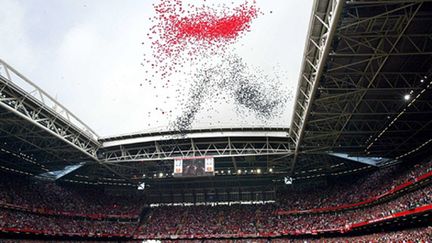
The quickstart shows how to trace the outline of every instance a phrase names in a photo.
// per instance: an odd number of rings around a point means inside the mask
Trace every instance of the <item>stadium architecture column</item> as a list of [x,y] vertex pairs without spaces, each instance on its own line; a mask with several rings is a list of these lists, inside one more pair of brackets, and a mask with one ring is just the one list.
[[288,136],[288,129],[284,128],[221,128],[217,129],[210,129],[192,130],[181,134],[175,131],[168,131],[144,134],[134,134],[116,137],[101,138],[102,146],[100,156],[101,161],[109,163],[164,160],[171,160],[181,157],[211,156],[217,158],[229,157],[250,156],[281,155],[292,154],[292,148],[291,141]]
[[[17,168],[8,168],[36,176],[63,169],[88,161],[87,163],[100,163],[97,157],[97,152],[101,145],[98,135],[88,126],[61,104],[39,87],[0,58],[0,134],[4,139],[0,147],[2,152],[11,154],[27,163],[26,172],[23,168],[17,169],[20,165],[9,165],[13,167],[18,166]],[[121,177],[126,178],[107,166],[103,165],[109,170]]]
[[[306,44],[290,130],[290,136],[294,139],[295,148],[293,165],[298,159],[299,154],[310,153],[342,152],[354,156],[368,156],[398,158],[428,141],[427,131],[432,127],[429,118],[431,109],[429,87],[431,72],[430,63],[432,51],[431,31],[427,21],[430,17],[430,1],[411,0],[369,1],[353,0],[349,1],[315,1]],[[425,134],[414,139],[413,134]]]
[[305,51],[304,50],[302,69],[300,75],[297,91],[297,95],[294,106],[294,110],[289,135],[293,138],[295,146],[294,158],[291,167],[291,173],[293,170],[299,154],[300,148],[304,134],[305,127],[318,86],[319,80],[324,69],[325,63],[331,48],[331,44],[336,31],[336,29],[344,4],[344,0],[330,0],[328,1],[314,1],[313,9],[310,21],[309,32],[307,37]]
[[98,135],[88,126],[52,97],[8,64],[0,59],[0,72],[5,75],[0,75],[0,90],[1,94],[0,105],[2,108],[14,113],[21,118],[41,128],[45,129],[55,136],[83,152],[92,158],[96,158],[96,151],[100,145],[98,141]]

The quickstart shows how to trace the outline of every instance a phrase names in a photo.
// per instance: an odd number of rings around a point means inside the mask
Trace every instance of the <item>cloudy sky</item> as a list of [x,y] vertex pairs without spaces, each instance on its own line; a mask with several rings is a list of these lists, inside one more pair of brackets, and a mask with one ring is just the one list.
[[[156,88],[145,83],[146,73],[141,65],[144,53],[149,51],[148,47],[142,45],[151,24],[148,18],[155,15],[152,5],[159,0],[128,0],[122,1],[94,0],[90,1],[72,0],[2,0],[0,11],[0,58],[7,62],[58,100],[100,135],[105,136],[166,128],[171,121],[180,114],[179,101],[173,98],[177,92],[175,86],[169,89]],[[241,38],[235,50],[249,65],[266,73],[278,72],[285,89],[294,93],[297,83],[313,0],[257,0],[257,5],[264,14],[252,22],[251,31]],[[289,101],[277,117],[267,120],[258,119],[253,112],[240,114],[231,104],[215,106],[211,110],[198,112],[194,127],[219,126],[289,126],[293,103]],[[245,1],[224,1],[223,2],[239,4]],[[161,109],[172,110],[172,113],[160,113]],[[207,0],[207,3],[222,2],[220,0]],[[201,0],[191,1],[187,1],[201,3]]]

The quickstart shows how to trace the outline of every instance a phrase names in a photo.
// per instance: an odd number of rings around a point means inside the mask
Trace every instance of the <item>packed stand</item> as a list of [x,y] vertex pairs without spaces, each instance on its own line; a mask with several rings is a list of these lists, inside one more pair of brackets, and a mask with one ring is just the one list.
[[427,162],[415,165],[408,169],[404,166],[394,166],[377,170],[370,175],[361,178],[356,181],[351,181],[347,182],[340,180],[333,184],[325,188],[316,188],[308,190],[289,190],[278,194],[278,200],[280,204],[280,208],[287,211],[296,210],[304,210],[338,206],[360,202],[382,194],[403,183],[414,180],[417,177],[432,171],[432,160]]
[[0,209],[0,232],[14,232],[41,233],[47,235],[67,235],[90,236],[98,236],[102,235],[117,236],[131,236],[131,235],[137,227],[138,221],[132,222],[125,222],[101,220],[94,220],[78,218],[42,215],[14,210]]
[[342,211],[320,214],[276,215],[277,204],[271,204],[219,206],[159,207],[152,209],[145,222],[138,231],[141,235],[151,237],[174,235],[220,235],[226,234],[231,235],[245,234],[293,232],[303,232],[307,230],[316,230],[343,229],[352,224],[380,218],[419,207],[432,204],[432,184],[426,187],[413,191],[387,202],[378,205],[347,211]]
[[287,230],[301,230],[305,229],[314,230],[320,230],[344,228],[347,225],[363,222],[386,217],[399,212],[410,210],[415,208],[432,204],[432,184],[426,187],[409,193],[387,202],[373,206],[347,211],[343,211],[321,214],[306,214],[281,216],[279,217],[278,226],[274,228],[281,227]]
[[417,228],[404,230],[400,231],[390,232],[383,232],[370,234],[359,236],[348,236],[329,238],[321,238],[299,239],[278,238],[272,239],[273,238],[265,239],[257,239],[253,238],[247,239],[213,240],[165,240],[164,243],[313,243],[317,242],[336,243],[341,242],[345,243],[350,242],[425,242],[431,242],[432,236],[432,227],[425,228]]
[[338,237],[333,238],[311,239],[307,239],[287,241],[286,239],[271,240],[271,242],[277,242],[275,243],[284,242],[306,242],[310,243],[319,242],[329,242],[327,243],[336,242],[397,242],[425,242],[423,243],[431,242],[432,236],[432,227],[427,227],[425,228],[417,228],[405,230],[390,232],[384,232],[376,233],[365,235],[358,236]]
[[167,235],[172,235],[176,234],[181,235],[202,234],[236,234],[240,232],[247,233],[257,233],[257,222],[256,218],[262,216],[263,219],[271,218],[274,210],[274,205],[270,204],[252,205],[210,206],[169,207],[159,207],[152,209],[145,222],[138,231],[142,235],[156,235],[159,233]]
[[23,209],[27,209],[30,211],[62,213],[97,215],[97,214],[106,215],[129,216],[133,218],[137,218],[142,210],[142,198],[131,196],[126,197],[112,196],[105,195],[104,192],[97,188],[76,189],[60,186],[54,183],[50,182],[19,180],[10,179],[8,176],[0,175],[0,206],[13,205]]
[[[39,232],[49,235],[69,234],[76,235],[98,235],[103,234],[112,235],[156,237],[174,235],[237,235],[242,234],[251,235],[272,233],[297,232],[301,233],[307,230],[345,229],[352,224],[380,218],[418,207],[432,204],[432,184],[400,194],[387,202],[382,202],[376,205],[352,210],[318,214],[299,214],[279,215],[278,211],[281,207],[285,209],[307,209],[313,207],[332,206],[354,202],[378,195],[408,180],[412,180],[420,175],[427,173],[432,168],[432,162],[424,164],[416,166],[407,172],[397,167],[393,167],[377,171],[356,184],[339,184],[327,190],[318,190],[312,193],[308,191],[297,194],[286,194],[278,203],[245,205],[245,204],[210,206],[171,207],[159,207],[153,208],[143,215],[143,223],[138,229],[138,218],[142,211],[144,203],[140,197],[117,197],[105,195],[102,191],[92,189],[84,190],[59,186],[54,183],[19,180],[14,180],[5,176],[0,178],[0,231]],[[73,212],[81,214],[124,215],[136,215],[130,222],[113,218],[109,220],[103,218],[96,219],[74,216],[62,217],[60,213],[56,216],[46,214],[44,210],[52,210],[56,212]],[[29,212],[16,209],[7,209],[6,205],[15,205],[22,208],[39,209],[45,209]]]

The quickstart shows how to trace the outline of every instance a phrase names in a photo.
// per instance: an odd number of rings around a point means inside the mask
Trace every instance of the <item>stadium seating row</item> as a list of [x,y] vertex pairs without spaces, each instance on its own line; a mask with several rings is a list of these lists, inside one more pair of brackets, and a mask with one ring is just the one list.
[[[281,198],[277,203],[248,205],[188,206],[162,206],[143,211],[143,199],[135,196],[127,197],[119,197],[109,196],[91,189],[81,189],[61,186],[51,183],[20,180],[8,180],[6,175],[0,178],[0,232],[64,236],[142,238],[169,238],[174,235],[181,238],[208,237],[246,237],[315,234],[321,232],[346,232],[352,229],[379,221],[432,210],[432,184],[428,184],[431,172],[432,162],[414,166],[409,170],[392,167],[375,172],[359,183],[353,184],[335,184],[322,195],[323,191],[289,192],[277,195]],[[343,206],[360,200],[366,200],[371,197],[379,202],[369,203],[357,208]],[[336,208],[327,208],[340,206],[344,209]],[[292,199],[287,194],[291,193]]]

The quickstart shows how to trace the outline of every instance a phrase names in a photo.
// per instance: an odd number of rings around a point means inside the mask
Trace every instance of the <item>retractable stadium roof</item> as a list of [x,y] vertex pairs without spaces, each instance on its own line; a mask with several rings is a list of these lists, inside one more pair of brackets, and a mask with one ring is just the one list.
[[305,48],[290,134],[295,144],[294,164],[301,154],[329,152],[337,152],[355,156],[387,157],[401,159],[427,146],[431,142],[432,126],[432,98],[431,94],[432,70],[432,1],[387,0],[377,1],[357,0],[343,1],[315,1]]
[[[143,179],[142,175],[157,177],[161,173],[168,178],[172,170],[172,164],[165,162],[177,157],[208,154],[216,157],[216,169],[225,173],[239,170],[248,171],[251,176],[258,168],[272,176],[294,176],[309,172],[322,176],[332,175],[337,170],[351,171],[359,167],[348,160],[355,158],[360,162],[372,161],[359,159],[363,157],[399,159],[408,158],[430,148],[432,127],[431,67],[432,55],[432,1],[408,0],[348,0],[323,0],[314,2],[299,81],[292,122],[289,130],[281,128],[237,128],[188,131],[184,134],[165,132],[154,134],[136,134],[104,138],[100,138],[89,128],[60,104],[11,67],[1,60],[0,81],[0,143],[1,153],[0,168],[30,175],[38,175],[55,171],[61,180],[75,182],[130,185]],[[238,176],[237,181],[242,184],[242,177]]]

